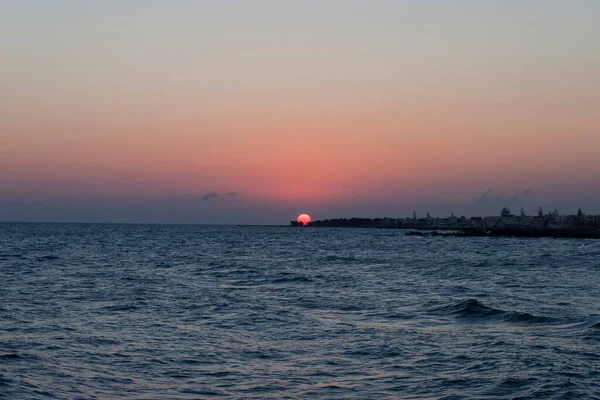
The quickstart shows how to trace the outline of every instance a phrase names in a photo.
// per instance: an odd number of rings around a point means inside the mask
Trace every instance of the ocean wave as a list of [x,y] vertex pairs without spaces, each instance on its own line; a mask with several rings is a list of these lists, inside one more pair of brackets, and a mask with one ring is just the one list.
[[600,329],[600,317],[595,317],[590,319],[579,324],[576,324],[577,327],[592,329]]
[[455,303],[439,307],[435,311],[462,318],[491,320],[518,323],[547,323],[553,321],[549,317],[537,316],[526,312],[516,311],[508,311],[487,306],[476,299],[465,299]]
[[1,253],[3,254],[0,254],[0,260],[4,260],[12,258],[25,258],[23,254]]
[[305,276],[285,276],[283,277],[275,278],[270,281],[273,283],[278,283],[276,284],[285,283],[307,283],[312,282],[314,281],[310,278]]
[[111,305],[109,306],[105,306],[101,308],[102,310],[109,311],[131,311],[136,310],[140,307],[138,307],[134,305]]
[[337,262],[350,264],[360,262],[360,259],[357,258],[353,256],[347,255],[342,255],[337,254],[333,255],[328,255],[324,257],[324,261],[330,263],[337,263]]
[[592,318],[582,323],[582,327],[590,329],[599,330],[600,330],[600,317],[597,316]]
[[560,328],[569,329],[575,329],[577,330],[582,329],[586,330],[587,329],[591,329],[593,330],[600,329],[600,317],[593,317],[589,319],[581,322],[580,322],[568,324],[560,326]]
[[7,354],[1,354],[0,357],[2,359],[20,359],[23,357],[19,355],[14,353],[9,353]]

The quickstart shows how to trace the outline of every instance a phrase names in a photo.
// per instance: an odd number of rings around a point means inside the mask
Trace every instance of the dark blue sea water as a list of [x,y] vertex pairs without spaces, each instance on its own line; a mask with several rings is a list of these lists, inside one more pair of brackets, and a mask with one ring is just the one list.
[[391,399],[599,399],[600,391],[600,241],[586,240],[438,237],[413,237],[396,230],[301,228],[54,224],[0,224],[0,399],[202,399],[206,398]]

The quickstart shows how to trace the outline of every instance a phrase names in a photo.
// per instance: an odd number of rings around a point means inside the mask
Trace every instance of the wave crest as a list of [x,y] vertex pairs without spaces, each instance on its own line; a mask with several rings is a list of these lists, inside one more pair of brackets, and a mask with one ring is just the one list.
[[476,299],[465,299],[456,303],[440,307],[437,311],[460,318],[477,319],[521,323],[544,323],[552,321],[549,317],[537,316],[526,312],[516,311],[508,311],[486,306],[481,302]]

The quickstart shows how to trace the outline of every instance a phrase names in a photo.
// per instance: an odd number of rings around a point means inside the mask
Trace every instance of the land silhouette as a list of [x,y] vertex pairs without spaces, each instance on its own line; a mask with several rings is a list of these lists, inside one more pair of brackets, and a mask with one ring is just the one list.
[[518,215],[513,214],[509,207],[504,207],[498,216],[474,217],[467,218],[463,216],[459,217],[452,214],[445,218],[433,217],[428,213],[420,219],[414,211],[412,217],[404,218],[360,218],[356,217],[319,220],[312,221],[307,224],[295,221],[290,221],[290,226],[350,228],[370,228],[407,229],[409,235],[481,236],[549,237],[600,238],[600,215],[587,215],[580,208],[576,214],[568,215],[562,215],[556,210],[546,213],[540,207],[536,215],[531,216],[526,214],[522,207]]

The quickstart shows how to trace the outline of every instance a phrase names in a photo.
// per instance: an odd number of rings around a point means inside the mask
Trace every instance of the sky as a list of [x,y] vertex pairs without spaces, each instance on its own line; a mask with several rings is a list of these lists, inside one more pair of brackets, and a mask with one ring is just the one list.
[[357,216],[361,217],[425,215],[496,215],[504,205],[535,214],[539,205],[568,214],[578,210],[600,214],[600,2],[596,0],[411,1],[373,0],[232,0],[198,1],[170,0],[36,1],[0,0],[0,221],[105,222],[285,224],[304,211],[316,219]]

